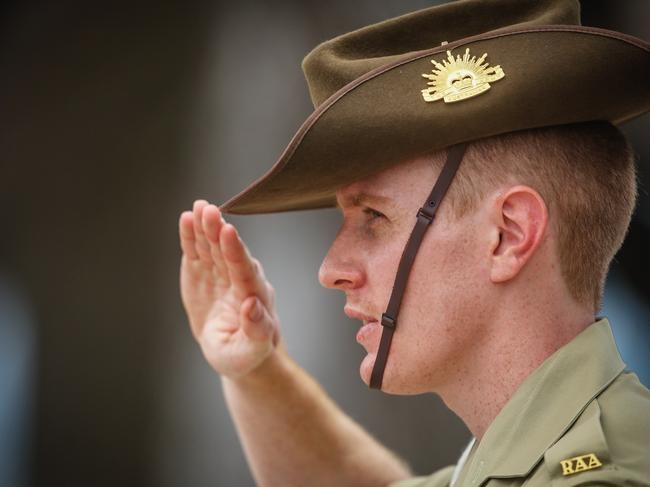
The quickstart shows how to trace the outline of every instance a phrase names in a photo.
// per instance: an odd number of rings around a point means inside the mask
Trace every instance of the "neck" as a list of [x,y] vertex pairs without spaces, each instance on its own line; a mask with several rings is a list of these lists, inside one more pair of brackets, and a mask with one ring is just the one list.
[[[553,353],[567,343],[594,321],[593,316],[588,313],[572,314],[564,314],[558,312],[532,318],[530,313],[502,317],[486,333],[463,365],[459,369],[456,378],[437,391],[449,408],[461,418],[478,441],[482,438],[492,422],[528,376],[533,372]],[[573,319],[566,318],[573,315]]]

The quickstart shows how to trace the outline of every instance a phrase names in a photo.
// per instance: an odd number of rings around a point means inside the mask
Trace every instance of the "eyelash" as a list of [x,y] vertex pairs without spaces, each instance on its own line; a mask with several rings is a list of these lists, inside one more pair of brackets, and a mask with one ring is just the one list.
[[363,212],[366,214],[371,216],[371,220],[374,220],[380,218],[384,218],[386,217],[382,213],[371,208],[364,208]]

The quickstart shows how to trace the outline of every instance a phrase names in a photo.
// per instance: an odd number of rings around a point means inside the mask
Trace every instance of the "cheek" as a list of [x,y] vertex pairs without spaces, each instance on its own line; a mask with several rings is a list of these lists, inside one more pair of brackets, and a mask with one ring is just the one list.
[[439,317],[442,313],[446,314],[453,311],[457,303],[467,291],[471,275],[472,262],[468,243],[443,237],[441,238],[426,238],[418,252],[410,275],[407,289],[403,304],[403,313],[409,313],[409,321],[413,320],[417,322],[427,321],[434,317]]
[[367,252],[366,256],[369,291],[371,293],[373,302],[382,312],[386,309],[392,290],[401,255],[408,236],[403,234],[405,232],[395,232],[390,235],[385,236],[366,243]]
[[455,314],[469,309],[480,302],[482,283],[489,281],[489,269],[485,268],[485,259],[479,240],[474,235],[475,229],[465,227],[462,232],[458,230],[449,233],[437,232],[434,227],[429,229],[418,254],[411,275],[407,296],[415,305],[415,309],[422,311],[429,306],[439,309],[444,308],[449,313]]

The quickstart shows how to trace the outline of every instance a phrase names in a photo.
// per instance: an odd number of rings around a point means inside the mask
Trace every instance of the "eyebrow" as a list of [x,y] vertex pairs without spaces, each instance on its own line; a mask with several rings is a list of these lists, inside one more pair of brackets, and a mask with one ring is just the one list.
[[385,204],[389,203],[393,200],[387,197],[364,192],[361,192],[350,195],[341,197],[342,202],[337,199],[337,208],[341,209],[347,206],[357,207],[375,203]]

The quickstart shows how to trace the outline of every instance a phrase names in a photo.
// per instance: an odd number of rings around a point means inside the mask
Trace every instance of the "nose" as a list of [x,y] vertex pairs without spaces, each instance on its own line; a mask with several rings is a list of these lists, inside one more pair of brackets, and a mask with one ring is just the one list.
[[346,244],[339,234],[333,243],[321,264],[318,275],[319,281],[323,287],[345,291],[355,289],[363,286],[365,282],[365,275],[361,263],[355,260],[354,253],[354,245]]

